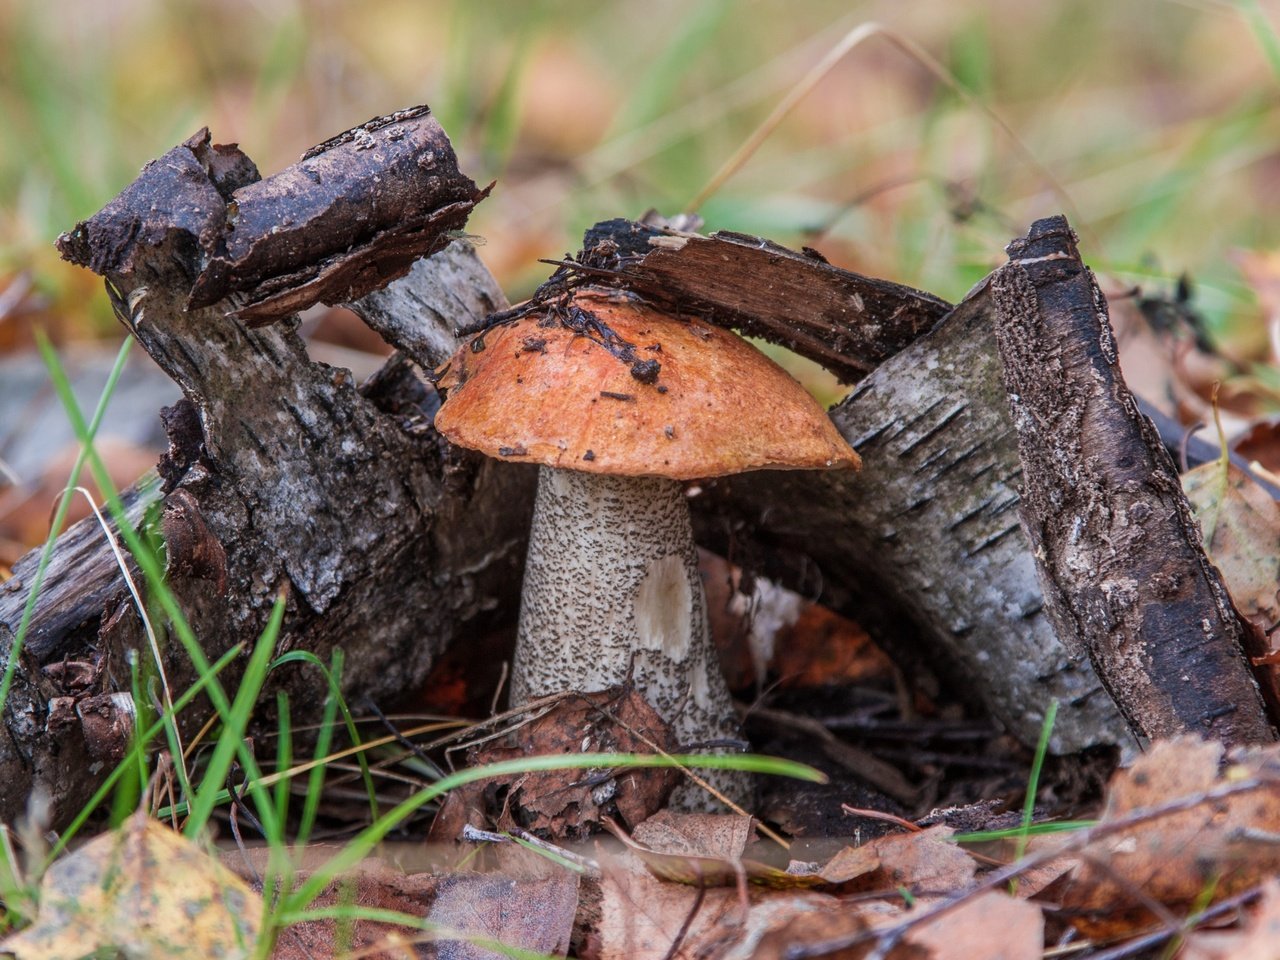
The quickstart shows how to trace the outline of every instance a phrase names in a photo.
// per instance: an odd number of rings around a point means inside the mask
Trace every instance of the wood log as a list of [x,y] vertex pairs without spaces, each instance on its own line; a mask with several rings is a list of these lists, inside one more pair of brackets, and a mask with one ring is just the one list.
[[618,219],[598,223],[585,232],[583,249],[571,260],[557,261],[558,269],[528,303],[503,316],[490,317],[486,323],[501,322],[561,298],[578,283],[602,284],[628,290],[670,314],[705,321],[779,344],[826,367],[843,382],[853,383],[936,324],[950,310],[950,304],[923,291],[834,267],[815,250],[793,251],[763,238],[726,231],[704,236],[675,229],[652,214],[640,222]]
[[[253,167],[198,135],[157,162],[95,221],[82,225],[62,244],[69,255],[101,270],[131,332],[181,388],[185,397],[167,416],[170,449],[160,468],[168,582],[210,659],[260,633],[277,591],[287,589],[288,607],[277,650],[308,649],[324,659],[339,645],[347,652],[343,688],[351,696],[391,700],[414,688],[442,647],[515,606],[533,494],[533,473],[450,448],[430,428],[434,398],[401,358],[360,391],[346,372],[309,360],[293,319],[255,330],[220,306],[187,310],[188,297],[202,264],[200,237],[222,214],[217,208]],[[63,823],[80,808],[105,772],[82,707],[94,697],[129,688],[127,657],[149,658],[141,624],[106,556],[102,533],[83,523],[60,538],[4,713],[7,737],[0,741],[0,819],[12,821],[36,790],[52,800],[51,823]],[[476,318],[468,310],[506,304],[502,293],[469,249],[459,247],[440,264],[455,278],[466,274],[472,293],[436,306],[445,331]],[[29,554],[0,593],[0,646],[10,652],[38,561]],[[272,678],[308,716],[319,708],[326,688],[316,671],[290,665]],[[195,680],[191,663],[175,641],[162,651],[169,686],[179,692]],[[406,299],[433,299],[433,263],[427,260],[398,282]],[[202,699],[182,714],[181,727],[189,732],[207,720],[210,707]],[[148,503],[148,494],[136,489],[126,498],[138,511]],[[223,680],[234,685],[235,667]]]
[[890,654],[917,676],[931,673],[990,713],[1024,743],[1035,744],[1050,700],[1060,703],[1050,747],[1058,753],[1132,741],[1120,716],[1087,659],[1067,651],[1046,619],[1033,556],[1018,523],[1020,464],[1016,437],[1008,412],[994,336],[995,308],[984,282],[931,331],[877,367],[830,415],[839,429],[864,458],[861,473],[765,472],[712,481],[691,504],[701,543],[860,620]]
[[1087,653],[1135,735],[1145,740],[1192,732],[1231,744],[1271,741],[1276,736],[1242,646],[1244,630],[1221,578],[1202,548],[1200,531],[1171,460],[1153,424],[1140,411],[1122,376],[1104,296],[1080,258],[1074,235],[1063,217],[1036,221],[1028,234],[1009,245],[1010,262],[993,275],[990,288],[996,305],[996,332],[1023,468],[1020,513],[1037,564],[1048,618],[1067,647]]

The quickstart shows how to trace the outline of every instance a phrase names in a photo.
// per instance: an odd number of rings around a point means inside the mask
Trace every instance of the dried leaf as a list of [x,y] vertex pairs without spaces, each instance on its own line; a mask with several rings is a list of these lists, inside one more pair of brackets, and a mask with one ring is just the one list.
[[1039,906],[995,892],[986,892],[970,899],[960,906],[910,930],[899,949],[890,954],[890,958],[923,956],[936,960],[967,960],[978,957],[988,960],[1036,960],[1042,956],[1044,945],[1044,919]]
[[[881,837],[859,848],[867,852],[860,855],[869,859],[873,855],[879,861],[876,867],[857,876],[856,889],[879,889],[905,887],[918,894],[922,892],[953,893],[965,888],[973,882],[977,864],[970,855],[948,839],[954,831],[945,825],[937,825],[922,831]],[[841,864],[837,864],[843,855],[838,854],[823,872],[824,876],[837,869],[852,870],[859,864],[861,858],[851,855]]]
[[193,843],[139,812],[116,831],[99,837],[52,865],[42,883],[37,923],[4,941],[2,947],[22,960],[72,960],[97,951],[116,951],[130,960],[169,960],[173,958],[248,957],[255,946],[262,909],[261,899],[246,884]]
[[703,814],[684,814],[662,811],[637,827],[632,838],[613,825],[609,828],[647,868],[656,877],[676,883],[700,887],[725,887],[748,883],[780,889],[806,888],[824,885],[825,881],[819,876],[810,874],[794,874],[755,860],[742,858],[742,853],[751,836],[752,818],[733,815]]
[[1184,909],[1210,891],[1219,897],[1243,890],[1280,870],[1280,844],[1259,839],[1280,835],[1280,748],[1275,745],[1237,752],[1229,766],[1219,774],[1222,745],[1184,737],[1160,743],[1113,778],[1103,818],[1104,823],[1144,808],[1156,808],[1181,798],[1194,799],[1218,787],[1256,777],[1264,782],[1259,788],[1200,803],[1111,834],[1087,847],[1063,899],[1065,907],[1082,912],[1078,925],[1092,933],[1122,933],[1151,919],[1135,892],[1160,903]]
[[718,858],[739,861],[753,836],[753,819],[748,816],[726,814],[680,813],[663,809],[634,827],[632,840],[654,852]]
[[865,876],[880,868],[880,857],[873,844],[869,843],[859,846],[851,846],[843,848],[822,867],[819,875],[830,884],[840,885]]
[[[585,839],[605,818],[616,815],[629,825],[638,823],[662,807],[680,775],[671,768],[617,770],[557,770],[526,773],[478,782],[450,793],[432,827],[430,839],[439,842],[455,841],[466,823],[506,830],[518,825],[550,840]],[[469,762],[473,766],[537,755],[572,754],[581,752],[654,753],[653,743],[665,750],[675,750],[669,727],[633,688],[617,687],[596,693],[567,696],[548,713],[470,751]],[[494,798],[500,798],[500,809],[491,809]]]
[[[509,955],[488,947],[489,942],[542,955],[565,955],[578,902],[578,875],[562,870],[536,880],[495,873],[408,874],[379,860],[368,860],[329,885],[311,904],[312,909],[352,904],[426,919],[427,930],[364,919],[337,921],[330,919],[309,920],[290,926],[275,947],[272,960],[316,960],[337,955],[358,956],[366,960],[394,960],[425,955],[471,960]],[[421,947],[427,941],[434,944],[434,953]],[[421,850],[399,852],[410,858]]]
[[1277,590],[1280,585],[1280,505],[1246,473],[1230,463],[1225,451],[1219,460],[1204,464],[1182,475],[1183,487],[1202,527],[1205,548],[1219,569],[1237,608],[1245,615],[1262,617],[1269,624],[1280,618],[1280,604],[1277,600]]
[[1274,478],[1280,473],[1280,421],[1273,419],[1255,421],[1242,433],[1235,436],[1231,445],[1234,452],[1245,459],[1255,469],[1259,466]]
[[661,960],[669,955],[671,946],[684,930],[682,955],[694,956],[694,945],[715,939],[727,920],[740,919],[739,901],[736,892],[729,888],[698,889],[687,885],[661,882],[639,864],[623,859],[603,863],[599,924],[592,933],[589,953],[603,960]]
[[[426,919],[446,930],[461,932],[473,937],[545,955],[563,956],[567,953],[578,903],[578,875],[568,871],[561,872],[540,880],[520,880],[494,875],[455,875],[443,879]],[[507,955],[472,942],[460,941],[440,941],[440,955],[461,960],[486,960]]]

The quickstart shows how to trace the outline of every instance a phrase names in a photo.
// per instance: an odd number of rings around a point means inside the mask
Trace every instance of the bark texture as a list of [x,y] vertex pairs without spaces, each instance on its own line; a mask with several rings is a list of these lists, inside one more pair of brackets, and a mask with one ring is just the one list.
[[1035,744],[1050,700],[1061,703],[1050,746],[1059,754],[1097,745],[1130,742],[1122,720],[1086,658],[1073,656],[1058,639],[1044,611],[1033,558],[1018,521],[1020,466],[1016,439],[1005,402],[989,292],[982,285],[933,330],[878,367],[832,413],[832,420],[864,459],[861,473],[755,473],[713,482],[692,504],[701,542],[860,619],[889,653],[916,673],[930,671],[989,710],[1022,742]]
[[[511,689],[512,705],[568,689],[593,693],[630,680],[671,727],[677,741],[690,748],[720,740],[741,738],[740,728],[709,632],[706,606],[683,486],[665,478],[608,476],[541,467],[529,547]],[[699,774],[737,801],[745,800],[747,775],[728,771],[703,771]],[[674,797],[678,806],[705,808],[707,798],[697,787],[681,786]]]
[[573,261],[565,261],[525,309],[533,309],[583,283],[610,285],[628,290],[671,315],[709,322],[781,345],[820,364],[846,382],[854,382],[937,323],[951,306],[932,294],[831,266],[816,250],[796,252],[760,237],[728,232],[704,236],[670,229],[664,223],[618,219],[598,223],[584,234],[583,249]]
[[480,320],[507,307],[507,300],[494,279],[469,244],[458,242],[428,259],[420,260],[411,268],[407,282],[392,283],[347,305],[372,329],[429,373],[448,360],[459,344],[453,330],[461,323]]
[[1105,299],[1077,251],[1075,238],[1063,217],[1038,221],[1027,236],[1009,245],[1010,262],[993,276],[991,286],[998,314],[997,336],[1023,467],[1022,519],[1036,558],[1048,615],[1065,643],[1087,654],[1136,735],[1149,740],[1192,731],[1230,744],[1268,741],[1276,738],[1241,645],[1242,627],[1219,576],[1201,547],[1201,534],[1169,456],[1152,424],[1140,411],[1121,374]]
[[[430,427],[434,398],[399,358],[361,392],[348,372],[310,361],[292,320],[255,331],[222,308],[187,309],[188,294],[202,264],[202,232],[217,224],[231,186],[257,172],[224,149],[207,147],[207,136],[194,138],[144,170],[144,179],[63,243],[64,251],[106,273],[109,291],[131,332],[181,388],[186,398],[166,414],[170,450],[160,464],[160,492],[130,494],[137,509],[159,496],[169,582],[210,659],[259,634],[277,591],[287,589],[288,609],[277,652],[307,648],[325,659],[339,645],[347,652],[343,688],[352,699],[397,697],[414,688],[442,647],[515,602],[533,490],[533,471],[501,465],[447,446]],[[80,807],[106,770],[93,762],[90,705],[129,685],[128,656],[150,657],[137,613],[127,599],[99,531],[84,523],[60,539],[5,711],[6,737],[0,744],[0,819],[12,821],[34,789],[44,788],[54,801],[53,822],[62,822]],[[503,301],[501,292],[468,250],[458,250],[446,261],[478,288],[435,308],[447,331],[476,316],[450,312]],[[0,595],[0,646],[10,653],[37,560],[24,559]],[[322,702],[325,687],[315,671],[293,666],[272,676],[291,695],[298,721]],[[171,689],[182,691],[194,680],[192,665],[175,640],[161,654]],[[210,707],[203,700],[181,715],[188,732],[205,722]],[[397,283],[413,286],[432,272],[423,267]],[[405,297],[431,299],[430,283]],[[234,685],[235,667],[223,680]]]

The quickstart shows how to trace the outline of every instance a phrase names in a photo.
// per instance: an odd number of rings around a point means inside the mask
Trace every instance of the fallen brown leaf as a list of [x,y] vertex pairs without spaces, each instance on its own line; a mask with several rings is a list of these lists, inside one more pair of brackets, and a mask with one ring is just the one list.
[[[582,955],[597,960],[661,960],[668,956],[698,956],[698,946],[712,940],[722,942],[726,935],[726,926],[736,926],[742,919],[738,896],[732,888],[696,888],[689,885],[664,882],[656,878],[638,861],[625,856],[603,862],[599,920],[590,934]],[[680,953],[672,953],[672,946],[678,942],[683,946]]]
[[880,837],[860,848],[841,851],[822,872],[824,876],[860,868],[873,855],[878,862],[875,868],[848,876],[855,889],[864,890],[906,888],[914,893],[952,893],[965,889],[974,881],[977,865],[971,856],[948,839],[953,832],[949,826],[937,825],[918,832]]
[[[1123,934],[1151,920],[1144,898],[1167,905],[1177,914],[1211,892],[1216,899],[1247,888],[1280,870],[1280,844],[1263,840],[1280,834],[1280,747],[1274,745],[1235,752],[1229,765],[1219,772],[1224,747],[1189,737],[1154,744],[1151,750],[1113,778],[1101,824],[1187,797],[1192,805],[1105,836],[1082,850],[1081,863],[1064,893],[1063,906],[1079,914],[1079,925],[1093,933]],[[1216,788],[1253,779],[1261,780],[1259,788],[1194,803],[1196,797]]]
[[806,873],[791,873],[741,855],[752,835],[752,818],[738,815],[689,814],[661,811],[636,827],[632,838],[612,825],[611,830],[656,878],[697,887],[737,886],[743,888],[748,883],[781,889],[806,888],[824,885],[825,881],[818,875]]
[[1223,457],[1195,468],[1182,476],[1183,487],[1201,525],[1205,548],[1222,574],[1235,605],[1244,615],[1262,617],[1269,625],[1280,619],[1280,601],[1276,598],[1280,584],[1280,505],[1246,473],[1229,462],[1224,453]]
[[908,957],[925,957],[936,960],[1038,960],[1044,951],[1044,919],[1040,908],[1031,903],[988,890],[977,895],[960,906],[908,932],[899,948],[889,954],[891,960],[904,960]]
[[[438,843],[457,840],[465,824],[504,830],[518,826],[551,840],[584,839],[608,817],[616,815],[629,825],[638,823],[662,807],[680,775],[674,768],[623,769],[611,770],[558,770],[531,772],[481,781],[450,792],[431,829],[430,839]],[[584,752],[647,753],[675,749],[669,727],[633,688],[623,686],[595,693],[568,695],[544,715],[468,752],[468,763],[473,766],[539,755],[570,755]]]

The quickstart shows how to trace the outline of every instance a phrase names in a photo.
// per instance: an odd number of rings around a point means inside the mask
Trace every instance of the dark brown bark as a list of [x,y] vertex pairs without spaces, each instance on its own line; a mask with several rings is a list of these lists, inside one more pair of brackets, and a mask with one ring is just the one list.
[[[532,501],[533,473],[447,447],[430,427],[434,396],[398,358],[362,392],[347,372],[310,361],[292,320],[254,331],[221,308],[186,309],[200,261],[199,235],[216,217],[223,184],[196,137],[150,167],[149,196],[173,201],[147,205],[136,185],[69,240],[78,258],[102,268],[131,331],[186,395],[166,422],[172,445],[160,468],[169,583],[210,659],[260,633],[277,590],[287,588],[288,609],[277,650],[308,649],[325,658],[339,645],[347,652],[343,689],[353,698],[391,698],[412,690],[443,646],[515,604]],[[138,615],[124,593],[99,531],[83,523],[60,538],[5,715],[7,738],[0,745],[0,819],[13,820],[37,784],[49,790],[57,823],[75,813],[106,770],[91,764],[93,697],[129,687],[126,656],[150,657]],[[442,261],[461,294],[435,309],[446,330],[475,318],[476,305],[504,304],[501,292],[470,250],[459,249]],[[0,647],[10,650],[37,561],[24,558],[0,596]],[[290,666],[272,678],[291,695],[298,719],[319,707],[325,688],[314,671]],[[175,639],[162,651],[169,686],[179,692],[194,680],[193,667]],[[405,297],[433,298],[430,260],[396,283],[418,289]],[[204,723],[210,707],[202,701],[181,716],[187,731]],[[134,490],[128,497],[140,508],[148,496]],[[99,257],[95,237],[113,248]],[[235,668],[223,680],[234,686]]]
[[1267,741],[1276,738],[1241,646],[1242,628],[1224,585],[1201,547],[1201,534],[1169,456],[1150,421],[1142,415],[1121,374],[1105,299],[1076,249],[1076,238],[1062,217],[1038,221],[1027,236],[1009,245],[1010,262],[994,274],[990,285],[997,308],[997,337],[1023,466],[1021,516],[1035,555],[1048,615],[1063,642],[1088,654],[1136,736],[1151,739],[1193,731],[1231,744]]
[[586,232],[583,250],[574,261],[566,262],[534,299],[552,298],[577,281],[625,288],[675,315],[700,318],[783,346],[826,367],[845,382],[855,382],[937,323],[951,307],[938,297],[902,285],[853,273],[830,265],[815,251],[796,252],[759,237],[727,232],[704,236],[677,232],[660,225],[619,219],[599,223]]
[[212,145],[205,129],[145,168],[141,176],[97,215],[58,240],[63,256],[104,276],[129,269],[132,257],[173,234],[182,256],[198,263],[189,288],[191,308],[208,307],[235,293],[239,295],[231,308],[244,320],[263,324],[318,304],[355,300],[405,274],[414,262],[447,246],[451,231],[462,229],[474,205],[487,194],[460,172],[449,139],[424,105],[372,120],[311,149],[299,162],[263,180],[254,164],[234,146]]

